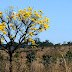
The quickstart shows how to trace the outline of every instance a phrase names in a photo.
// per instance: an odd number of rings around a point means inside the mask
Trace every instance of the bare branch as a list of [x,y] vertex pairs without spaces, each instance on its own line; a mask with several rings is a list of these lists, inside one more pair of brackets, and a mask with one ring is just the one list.
[[4,39],[7,44],[7,41],[3,35],[1,35]]

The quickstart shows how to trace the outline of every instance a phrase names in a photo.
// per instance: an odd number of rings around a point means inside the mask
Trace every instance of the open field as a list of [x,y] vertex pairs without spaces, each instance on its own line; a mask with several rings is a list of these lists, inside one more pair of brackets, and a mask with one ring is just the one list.
[[[63,46],[59,48],[58,47],[54,48],[55,47],[50,47],[42,49],[40,48],[38,49],[34,49],[24,50],[22,47],[19,51],[18,49],[17,52],[22,51],[24,52],[18,53],[21,55],[18,57],[14,57],[13,55],[13,63],[12,61],[13,67],[13,72],[72,72],[72,61],[68,62],[66,58],[64,57],[69,49],[69,46]],[[9,60],[8,59],[9,57],[4,51],[0,50],[1,55],[5,58],[2,60],[0,60],[0,72],[9,72]],[[46,52],[50,53],[48,54],[52,56],[52,55],[56,57],[56,63],[51,63],[47,65],[49,66],[46,66],[43,64],[42,55],[46,53]],[[36,61],[35,59],[32,63],[28,63],[27,60],[26,56],[29,51],[33,51],[31,50],[37,51],[36,54]],[[70,50],[72,53],[72,47],[71,45]]]

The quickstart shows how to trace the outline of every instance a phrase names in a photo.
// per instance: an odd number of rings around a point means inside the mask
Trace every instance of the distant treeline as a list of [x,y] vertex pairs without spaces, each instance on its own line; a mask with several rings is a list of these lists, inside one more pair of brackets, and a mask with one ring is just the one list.
[[[39,38],[36,38],[35,40],[36,44],[38,44],[37,48],[38,47],[44,47],[42,48],[46,47],[57,46],[64,46],[68,45],[71,46],[72,44],[72,42],[66,42],[68,43],[64,42],[63,44],[57,43],[59,44],[54,44],[48,40],[46,40],[42,42],[41,42]],[[28,42],[28,45],[23,43],[18,47],[20,48],[32,48],[30,47],[35,45],[32,45],[31,41],[29,44]],[[13,48],[14,47],[19,43],[15,42],[10,42],[6,44],[1,44],[4,46],[6,46],[9,47],[6,45],[10,44],[8,45],[13,44]],[[3,47],[1,46],[0,46],[1,49]]]

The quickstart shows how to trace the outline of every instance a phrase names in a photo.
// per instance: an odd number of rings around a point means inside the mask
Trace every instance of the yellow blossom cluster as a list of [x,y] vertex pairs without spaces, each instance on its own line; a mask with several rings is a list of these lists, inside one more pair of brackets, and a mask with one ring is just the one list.
[[[24,10],[20,9],[18,12],[14,12],[11,14],[11,18],[10,16],[6,16],[7,21],[10,21],[9,27],[13,30],[17,31],[16,30],[16,25],[15,27],[14,23],[11,23],[13,19],[14,20],[19,21],[17,22],[21,24],[22,24],[23,21],[23,24],[21,31],[20,29],[21,32],[24,30],[23,27],[24,25],[24,29],[26,27],[26,29],[28,25],[29,27],[27,28],[29,28],[27,32],[23,32],[25,34],[26,33],[27,35],[25,36],[28,38],[29,42],[32,42],[32,44],[35,44],[35,41],[31,38],[38,33],[44,31],[45,29],[46,31],[49,26],[50,28],[49,23],[49,18],[45,17],[43,17],[43,12],[41,10],[37,12],[38,11],[33,11],[33,10],[30,6],[26,9],[22,9]],[[2,31],[3,34],[7,34],[7,33],[4,29],[7,27],[4,21],[1,25],[0,23],[0,34]],[[0,15],[1,18],[3,13],[3,12],[1,10]],[[28,41],[27,40],[25,37],[24,41]],[[12,36],[9,38],[14,38],[16,37],[12,37]],[[10,7],[13,8],[13,6]],[[12,9],[11,8],[11,10],[12,10]],[[8,11],[7,10],[7,12],[8,12]],[[3,39],[3,38],[2,37],[2,39]],[[21,23],[20,23],[20,22],[21,22]]]
[[6,26],[4,21],[1,25],[0,23],[0,33],[3,32],[5,34],[7,34],[5,30],[4,32],[4,30]]
[[1,18],[3,13],[3,12],[1,10],[0,15]]

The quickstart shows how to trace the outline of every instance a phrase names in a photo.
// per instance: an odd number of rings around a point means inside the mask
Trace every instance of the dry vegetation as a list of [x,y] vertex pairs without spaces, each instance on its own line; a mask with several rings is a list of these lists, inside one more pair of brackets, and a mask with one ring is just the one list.
[[[13,72],[72,72],[72,61],[68,62],[64,57],[66,53],[69,49],[70,48],[68,46],[64,47],[66,46],[62,46],[61,48],[56,47],[58,48],[50,47],[42,49],[41,48],[37,51],[36,55],[37,59],[31,63],[27,63],[26,60],[27,62],[26,55],[27,52],[24,52],[20,53],[20,56],[16,58],[14,56],[13,59],[13,63],[12,61],[13,67]],[[0,61],[0,72],[9,72],[9,62],[7,58],[8,56],[4,51],[0,50],[1,55],[3,55],[4,59]],[[46,66],[43,64],[42,55],[46,53],[47,52],[47,50],[50,55],[55,55],[57,59],[56,63],[51,63],[47,66]],[[25,49],[21,49],[19,50],[23,50]],[[71,50],[72,48],[72,47],[70,47]],[[61,62],[59,61],[62,60]]]

